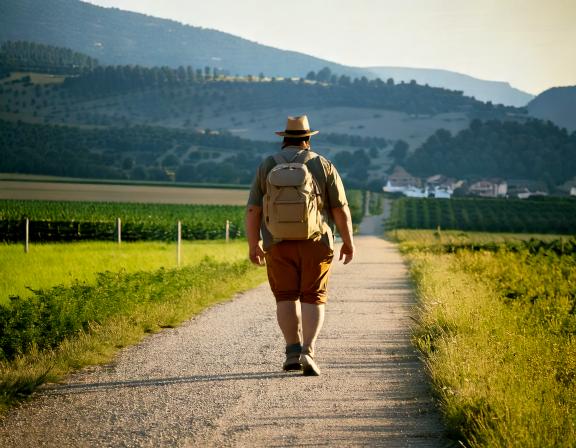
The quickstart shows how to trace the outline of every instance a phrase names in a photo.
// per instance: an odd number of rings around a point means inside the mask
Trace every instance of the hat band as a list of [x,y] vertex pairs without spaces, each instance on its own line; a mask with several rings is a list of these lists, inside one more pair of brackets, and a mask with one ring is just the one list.
[[285,134],[292,135],[296,135],[294,136],[306,134],[310,132],[310,130],[287,130],[286,129]]

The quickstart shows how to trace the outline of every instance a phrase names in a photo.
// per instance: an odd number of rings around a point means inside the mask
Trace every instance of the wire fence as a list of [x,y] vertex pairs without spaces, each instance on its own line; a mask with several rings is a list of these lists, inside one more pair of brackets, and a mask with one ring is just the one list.
[[166,224],[134,222],[128,221],[124,222],[119,218],[115,220],[93,221],[61,221],[20,219],[22,220],[6,220],[0,221],[0,241],[7,243],[36,243],[86,241],[115,241],[119,242],[146,241],[177,241],[179,233],[183,240],[195,240],[236,239],[245,236],[243,225],[230,219],[222,222],[198,223],[188,223],[184,220]]

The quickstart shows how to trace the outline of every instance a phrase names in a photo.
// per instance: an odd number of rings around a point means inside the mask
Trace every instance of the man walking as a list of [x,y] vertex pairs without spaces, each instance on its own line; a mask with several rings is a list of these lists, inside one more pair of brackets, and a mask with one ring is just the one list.
[[304,375],[320,376],[320,370],[314,359],[315,342],[323,325],[329,272],[333,256],[333,224],[335,224],[343,242],[339,257],[346,264],[352,260],[354,253],[351,218],[342,181],[335,167],[325,158],[311,151],[309,138],[319,132],[310,129],[308,118],[304,116],[288,117],[286,129],[275,134],[284,137],[281,151],[265,159],[258,168],[250,193],[247,207],[246,222],[250,261],[259,265],[266,264],[269,283],[276,300],[278,323],[286,342],[286,359],[283,365],[284,370],[303,370]]

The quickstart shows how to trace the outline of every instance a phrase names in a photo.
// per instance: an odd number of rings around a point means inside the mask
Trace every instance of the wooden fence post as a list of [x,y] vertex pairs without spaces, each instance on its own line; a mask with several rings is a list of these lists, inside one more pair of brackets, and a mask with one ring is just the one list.
[[226,228],[225,233],[226,243],[228,243],[230,238],[230,221],[228,220],[226,220]]
[[118,245],[121,245],[121,219],[119,218],[117,218],[117,239]]
[[26,218],[25,223],[25,253],[28,253],[29,251],[29,218]]
[[177,266],[180,267],[181,261],[181,244],[182,236],[181,225],[181,221],[178,221],[177,224]]

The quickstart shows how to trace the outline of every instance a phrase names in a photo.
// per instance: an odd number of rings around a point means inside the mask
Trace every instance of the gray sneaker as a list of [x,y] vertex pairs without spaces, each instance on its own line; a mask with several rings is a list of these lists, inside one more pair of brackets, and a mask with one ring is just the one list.
[[300,357],[302,350],[301,344],[286,345],[286,359],[283,364],[283,371],[296,371],[302,370],[302,366],[300,361]]
[[304,353],[300,355],[300,363],[302,364],[303,374],[305,376],[319,376],[321,372],[319,368],[315,362],[311,354]]

